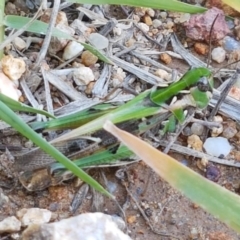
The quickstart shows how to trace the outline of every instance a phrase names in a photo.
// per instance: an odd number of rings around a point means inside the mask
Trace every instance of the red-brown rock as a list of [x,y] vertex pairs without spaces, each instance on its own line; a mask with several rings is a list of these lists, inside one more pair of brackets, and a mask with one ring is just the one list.
[[185,23],[187,37],[188,37],[194,40],[209,41],[210,32],[213,22],[217,15],[219,15],[218,16],[215,22],[212,33],[212,41],[216,41],[220,40],[226,36],[230,31],[226,23],[224,13],[223,11],[217,8],[213,7],[213,8],[209,10],[203,14],[200,14],[192,15],[189,21]]

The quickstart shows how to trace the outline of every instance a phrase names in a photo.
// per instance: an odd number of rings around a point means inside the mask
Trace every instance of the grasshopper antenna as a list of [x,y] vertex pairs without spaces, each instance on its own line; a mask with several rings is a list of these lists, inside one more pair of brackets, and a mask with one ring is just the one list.
[[211,57],[211,53],[212,43],[211,45],[212,39],[212,35],[215,23],[219,15],[220,14],[217,14],[211,26],[209,37],[209,50],[207,62],[207,69],[209,66]]

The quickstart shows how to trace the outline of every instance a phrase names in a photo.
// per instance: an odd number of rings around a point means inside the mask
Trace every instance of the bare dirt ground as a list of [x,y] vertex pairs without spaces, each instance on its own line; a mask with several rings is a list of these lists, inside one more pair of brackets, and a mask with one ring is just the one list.
[[[149,219],[151,224],[154,228],[154,232],[150,228],[141,214],[135,202],[129,195],[116,177],[114,176],[117,168],[103,169],[109,186],[113,185],[112,192],[121,206],[127,206],[124,209],[126,215],[128,232],[132,239],[140,240],[147,239],[203,239],[214,239],[238,240],[240,236],[196,205],[191,202],[161,179],[146,166],[143,162],[139,162],[130,166],[125,169],[129,177],[128,188],[134,198],[142,208]],[[105,213],[121,215],[121,212],[114,202],[98,194],[94,199],[96,208],[94,209],[92,204],[93,198],[92,192],[89,193],[82,204],[73,215],[69,209],[72,199],[79,187],[76,187],[76,179],[61,186],[51,187],[44,191],[36,192],[28,192],[19,185],[11,191],[3,190],[3,194],[9,197],[9,203],[1,207],[1,220],[8,216],[15,216],[17,211],[23,208],[27,208],[36,207],[50,210],[53,214],[51,221],[58,221],[85,212],[100,211]],[[239,169],[220,166],[221,176],[218,183],[232,191],[239,191]],[[196,159],[187,159],[188,166],[198,171],[196,164]],[[170,154],[174,157],[182,159],[185,158],[178,154]],[[2,239],[10,239],[12,238],[2,235]],[[150,173],[150,178],[149,183],[146,182]],[[155,231],[162,234],[155,233]]]

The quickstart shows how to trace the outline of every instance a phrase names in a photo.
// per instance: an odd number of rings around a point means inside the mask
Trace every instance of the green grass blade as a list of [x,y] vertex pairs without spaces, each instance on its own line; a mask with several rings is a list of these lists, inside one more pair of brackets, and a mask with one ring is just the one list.
[[159,174],[163,178],[175,188],[182,192],[187,197],[207,211],[212,214],[233,229],[240,233],[240,197],[224,188],[208,180],[175,160],[169,156],[159,151],[140,139],[126,132],[119,129],[110,122],[107,122],[104,126],[104,128],[115,136]]
[[33,108],[29,106],[14,100],[1,93],[0,94],[0,101],[1,101],[7,105],[10,108],[15,111],[19,111],[28,112],[45,115],[46,116],[51,118],[55,118],[56,117],[43,110]]
[[[115,150],[115,146],[109,147],[108,149],[100,151],[89,156],[86,156],[79,159],[77,159],[73,161],[77,166],[81,168],[85,168],[93,166],[110,165],[122,159],[126,159],[134,155],[132,151],[129,150],[126,146],[122,145],[120,145],[117,150],[117,151],[112,152],[112,148],[113,149]],[[51,164],[50,169],[51,173],[52,173],[57,170],[58,171],[64,171],[65,167],[60,163],[55,163]]]
[[52,142],[56,142],[67,141],[71,139],[77,138],[82,135],[87,134],[87,133],[96,131],[102,128],[103,125],[106,120],[110,120],[115,123],[118,123],[129,120],[139,119],[143,117],[154,115],[158,113],[161,109],[162,108],[158,106],[153,104],[148,105],[148,97],[151,91],[152,90],[147,90],[136,97],[130,101],[117,108],[109,113],[102,116],[86,124],[85,124],[78,128],[53,140]]
[[113,109],[117,107],[110,104],[101,104],[94,106],[85,110],[71,114],[67,116],[65,116],[50,120],[46,122],[33,122],[29,124],[34,130],[44,129],[49,130],[56,130],[71,129],[79,127],[84,124],[97,118],[113,110]]
[[103,4],[110,4],[114,5],[118,4],[131,6],[140,7],[147,7],[151,8],[158,9],[173,11],[191,13],[198,13],[206,11],[206,8],[201,7],[188,4],[179,1],[173,0],[150,0],[152,1],[146,0],[137,1],[135,0],[122,0],[119,3],[114,0],[67,0],[68,2],[72,2],[82,4],[94,4],[98,5]]
[[112,195],[105,190],[101,185],[82,170],[80,169],[71,161],[55,148],[50,144],[42,138],[35,132],[23,121],[9,108],[4,103],[0,101],[0,103],[1,119],[14,128],[24,136],[31,140],[33,142],[37,145],[44,151],[61,163],[69,170],[74,174],[80,178],[94,188],[100,192],[107,195],[107,196],[112,197]]
[[[31,19],[30,18],[12,15],[6,15],[4,19],[4,24],[9,27],[16,29],[20,29],[27,25]],[[47,33],[48,25],[47,23],[37,20],[34,20],[30,26],[28,27],[26,31],[27,31],[38,34],[43,34],[45,35]],[[70,40],[74,40],[74,38],[70,35],[56,28],[55,27],[51,35],[60,38],[68,39]]]
[[[52,36],[60,38],[68,39],[74,41],[78,42],[84,46],[84,47],[95,55],[101,60],[107,63],[112,64],[113,64],[111,60],[110,60],[103,54],[91,45],[77,41],[75,38],[68,34],[56,28],[53,28]],[[20,29],[24,27],[27,23],[28,24],[31,19],[30,18],[12,15],[6,15],[4,19],[4,24],[9,27],[16,29]],[[47,34],[48,24],[38,20],[34,20],[30,26],[25,30],[33,33],[42,34]]]
[[85,43],[78,41],[76,42],[78,42],[84,46],[84,48],[88,50],[95,55],[101,60],[106,63],[114,65],[115,64],[102,53],[92,46],[86,43]]

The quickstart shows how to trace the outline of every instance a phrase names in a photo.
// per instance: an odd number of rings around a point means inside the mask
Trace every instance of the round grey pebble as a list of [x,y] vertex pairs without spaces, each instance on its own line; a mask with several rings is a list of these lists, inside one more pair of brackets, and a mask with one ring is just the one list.
[[191,127],[191,130],[192,134],[198,135],[198,136],[202,135],[204,130],[204,126],[201,124],[197,123],[193,123]]
[[186,127],[183,129],[182,133],[184,136],[188,136],[192,135],[192,133],[191,128],[187,126],[188,127]]
[[234,137],[237,132],[237,129],[230,126],[226,128],[225,128],[222,134],[222,136],[228,139],[232,138],[233,137]]

